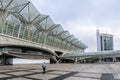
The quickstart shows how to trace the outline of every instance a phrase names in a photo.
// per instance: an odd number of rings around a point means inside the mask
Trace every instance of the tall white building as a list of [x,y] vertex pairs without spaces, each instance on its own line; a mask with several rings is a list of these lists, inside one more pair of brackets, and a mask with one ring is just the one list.
[[97,30],[97,35],[96,33],[97,37],[97,51],[102,51],[113,50],[113,35],[109,34],[99,33],[99,30]]

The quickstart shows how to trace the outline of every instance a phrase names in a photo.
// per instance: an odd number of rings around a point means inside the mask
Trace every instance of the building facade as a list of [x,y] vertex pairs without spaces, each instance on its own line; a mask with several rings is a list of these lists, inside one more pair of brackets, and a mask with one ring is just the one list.
[[[30,62],[33,63],[40,63],[44,62],[49,63],[51,58],[55,60],[57,63],[57,59],[62,55],[68,53],[84,52],[84,50],[88,47],[77,38],[73,35],[70,34],[69,31],[65,31],[61,25],[59,24],[55,24],[51,18],[49,17],[51,16],[45,15],[40,13],[29,0],[0,0],[0,64],[17,64],[23,63],[23,59],[25,64],[26,63]],[[31,59],[34,59],[32,62]]]
[[97,51],[102,51],[113,50],[113,35],[109,34],[99,33],[99,30],[97,30]]

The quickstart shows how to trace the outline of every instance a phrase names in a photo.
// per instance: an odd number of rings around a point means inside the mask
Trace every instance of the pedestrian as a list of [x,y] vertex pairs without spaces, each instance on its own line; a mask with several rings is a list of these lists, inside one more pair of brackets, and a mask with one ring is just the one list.
[[42,64],[43,74],[45,74],[46,70],[46,66],[45,62]]

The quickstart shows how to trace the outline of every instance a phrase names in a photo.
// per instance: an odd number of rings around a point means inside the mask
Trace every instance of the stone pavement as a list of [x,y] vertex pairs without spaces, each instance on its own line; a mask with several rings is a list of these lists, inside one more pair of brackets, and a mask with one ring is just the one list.
[[47,64],[47,70],[46,74],[42,74],[42,71],[41,64],[29,65],[21,65],[5,66],[0,66],[0,80],[120,80],[120,63],[115,63],[107,64],[103,63],[105,64]]

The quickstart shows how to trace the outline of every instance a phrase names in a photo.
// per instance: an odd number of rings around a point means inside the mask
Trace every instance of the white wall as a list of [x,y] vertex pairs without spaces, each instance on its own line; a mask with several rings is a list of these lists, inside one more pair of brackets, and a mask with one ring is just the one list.
[[46,63],[50,63],[50,59],[28,59],[16,58],[10,58],[8,59],[9,63],[16,64],[36,64],[45,62]]

